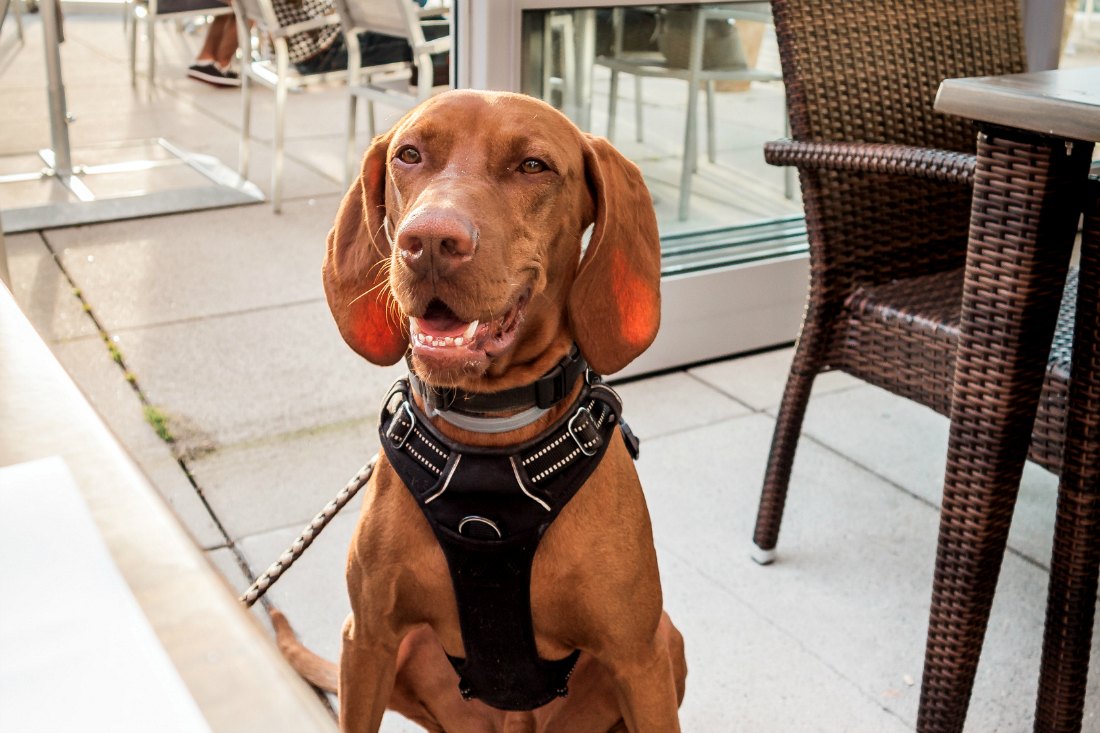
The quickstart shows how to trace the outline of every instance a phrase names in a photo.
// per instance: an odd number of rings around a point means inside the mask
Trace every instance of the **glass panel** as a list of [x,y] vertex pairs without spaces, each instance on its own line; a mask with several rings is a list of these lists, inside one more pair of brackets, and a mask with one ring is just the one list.
[[785,136],[786,116],[779,60],[767,2],[731,2],[721,4],[649,6],[523,11],[521,91],[547,100],[587,131],[610,138],[617,148],[641,167],[654,200],[662,235],[666,274],[791,253],[805,246],[797,181],[789,170],[766,165],[763,158],[763,142]]

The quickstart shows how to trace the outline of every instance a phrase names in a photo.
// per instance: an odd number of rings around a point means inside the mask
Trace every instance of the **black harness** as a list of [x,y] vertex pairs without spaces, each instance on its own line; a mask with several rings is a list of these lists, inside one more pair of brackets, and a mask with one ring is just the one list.
[[[465,658],[448,657],[460,677],[459,690],[465,699],[476,698],[501,710],[531,710],[567,694],[567,683],[579,656],[579,649],[559,660],[544,660],[537,655],[530,606],[530,580],[533,557],[543,534],[600,462],[617,424],[633,456],[637,457],[637,440],[620,418],[621,403],[616,393],[589,373],[576,401],[561,419],[533,440],[517,446],[494,449],[459,444],[441,435],[411,397],[408,379],[398,379],[384,403],[379,428],[381,443],[387,458],[421,508],[447,559],[457,601]],[[562,385],[560,401],[577,380]],[[569,357],[550,374],[568,366]]]

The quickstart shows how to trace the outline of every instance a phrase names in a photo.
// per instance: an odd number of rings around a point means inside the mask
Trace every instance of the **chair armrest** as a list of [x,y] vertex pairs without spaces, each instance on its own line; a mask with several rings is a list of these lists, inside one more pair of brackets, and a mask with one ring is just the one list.
[[435,54],[449,52],[451,45],[451,40],[450,36],[444,36],[425,42],[424,44],[418,45],[413,49],[413,55],[416,56],[422,53]]
[[910,146],[876,143],[830,143],[797,141],[786,139],[766,143],[764,147],[765,159],[769,164],[782,166],[791,165],[802,168],[880,173],[955,182],[972,185],[976,159],[973,154]]

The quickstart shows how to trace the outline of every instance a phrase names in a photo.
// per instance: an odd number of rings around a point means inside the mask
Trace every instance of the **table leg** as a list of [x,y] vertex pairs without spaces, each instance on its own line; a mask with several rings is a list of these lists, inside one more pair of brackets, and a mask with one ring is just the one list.
[[1035,726],[1036,733],[1060,733],[1081,730],[1100,565],[1100,182],[1092,182],[1088,198],[1082,247],[1064,455],[1059,492]]
[[1059,141],[1009,138],[1004,131],[980,134],[951,414],[951,425],[920,706],[917,727],[922,733],[962,731],[1026,455],[1067,270],[1092,145],[1067,146]]

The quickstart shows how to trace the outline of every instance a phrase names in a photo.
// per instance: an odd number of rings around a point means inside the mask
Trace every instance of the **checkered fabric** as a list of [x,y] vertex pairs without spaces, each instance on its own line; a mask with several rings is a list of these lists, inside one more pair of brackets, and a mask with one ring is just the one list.
[[[290,63],[296,63],[309,59],[331,46],[341,32],[338,24],[320,29],[293,34],[287,38]],[[272,0],[273,7],[280,25],[285,26],[306,21],[312,18],[335,12],[333,0]]]

